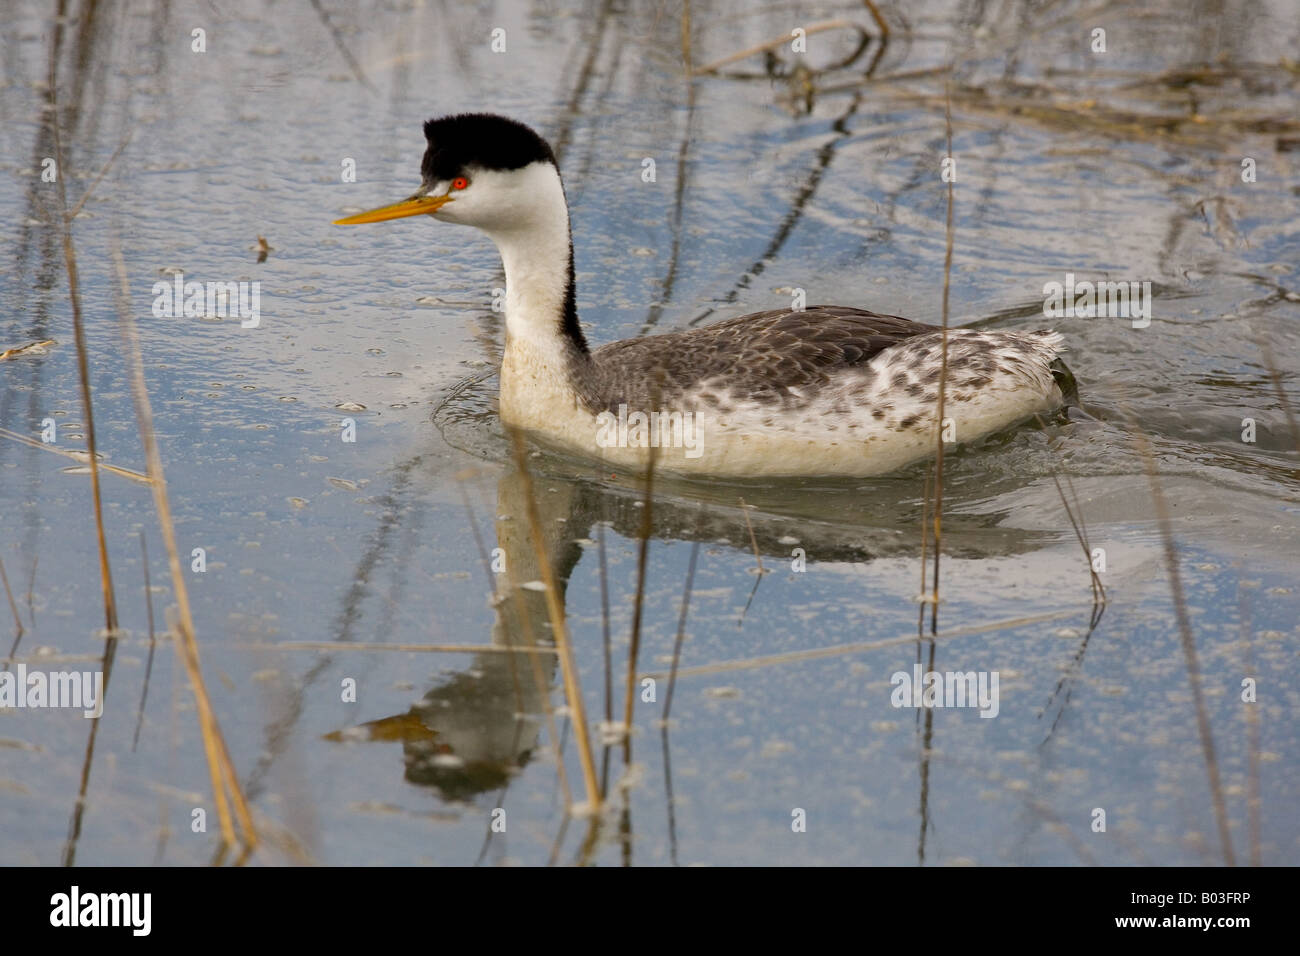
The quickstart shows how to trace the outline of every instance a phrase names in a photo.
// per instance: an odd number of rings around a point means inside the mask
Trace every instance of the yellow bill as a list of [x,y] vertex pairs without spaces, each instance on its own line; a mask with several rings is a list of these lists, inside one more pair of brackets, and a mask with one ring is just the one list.
[[435,196],[415,196],[398,203],[374,209],[335,221],[334,225],[348,225],[372,223],[434,212],[447,203],[453,201],[453,197],[445,194]]

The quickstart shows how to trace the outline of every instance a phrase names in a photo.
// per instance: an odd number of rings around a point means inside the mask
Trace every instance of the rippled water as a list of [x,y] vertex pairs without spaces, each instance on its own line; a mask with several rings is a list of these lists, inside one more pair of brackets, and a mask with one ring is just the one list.
[[[1297,447],[1279,394],[1300,405],[1300,170],[1296,4],[1086,5],[883,4],[888,42],[859,4],[771,6],[691,2],[686,54],[680,4],[453,4],[182,5],[78,7],[56,32],[45,4],[20,3],[2,30],[0,350],[54,340],[0,363],[0,550],[18,619],[0,605],[0,647],[9,668],[101,670],[107,645],[89,477],[77,462],[30,444],[53,419],[59,450],[86,448],[57,188],[41,180],[57,114],[70,205],[108,168],[72,225],[100,451],[113,466],[146,469],[115,309],[114,249],[124,261],[208,692],[264,843],[252,862],[393,863],[1217,863],[1225,857],[1147,463],[1154,462],[1165,501],[1235,860],[1294,863],[1297,826]],[[1151,282],[1155,300],[1149,327],[1120,319],[1058,318],[1087,415],[991,438],[946,460],[939,638],[917,640],[925,466],[869,482],[656,483],[636,676],[656,679],[653,703],[636,694],[631,752],[600,748],[599,721],[622,716],[644,502],[641,480],[535,452],[528,460],[549,563],[566,579],[562,600],[608,808],[565,823],[566,799],[585,800],[577,739],[554,654],[506,651],[552,636],[528,528],[529,494],[494,414],[500,265],[487,239],[443,224],[410,220],[344,231],[329,224],[346,211],[401,199],[417,182],[424,118],[482,108],[531,122],[557,146],[572,208],[581,313],[593,343],[789,304],[790,293],[938,321],[945,245],[945,65],[949,63],[955,185],[951,321],[1012,330],[1043,327],[1043,284],[1078,278]],[[217,848],[215,813],[193,697],[166,633],[174,594],[148,486],[105,473],[104,528],[121,622],[99,729],[73,711],[0,710],[0,862],[207,863]],[[152,316],[153,284],[180,272],[198,281],[260,280],[261,324]],[[895,708],[891,676],[925,670],[998,673],[999,710]],[[1096,627],[1087,567],[1052,475],[1068,476],[1110,599]],[[808,53],[756,53],[689,80],[685,74],[806,26]],[[669,721],[662,721],[688,568],[699,543]],[[157,649],[151,647],[141,537],[146,546]],[[191,833],[193,808],[207,809],[208,833]],[[56,44],[57,109],[46,85]]]

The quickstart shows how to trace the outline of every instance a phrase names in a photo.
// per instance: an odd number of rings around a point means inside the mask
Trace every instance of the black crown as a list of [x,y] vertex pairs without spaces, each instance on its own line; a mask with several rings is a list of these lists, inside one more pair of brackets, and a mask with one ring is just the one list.
[[540,161],[556,165],[554,154],[546,141],[526,125],[496,114],[473,113],[453,115],[429,120],[423,126],[428,145],[420,170],[426,182],[443,182],[461,175],[470,165],[492,170],[515,170]]

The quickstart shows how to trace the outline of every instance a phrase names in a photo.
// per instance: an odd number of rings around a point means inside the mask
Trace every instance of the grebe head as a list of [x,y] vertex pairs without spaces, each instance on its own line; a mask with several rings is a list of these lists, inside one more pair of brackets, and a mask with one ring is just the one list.
[[479,228],[497,245],[505,269],[507,342],[529,340],[553,357],[561,353],[585,356],[589,350],[577,319],[572,247],[567,206],[556,159],[549,145],[528,126],[494,114],[460,114],[427,121],[423,128],[429,144],[421,166],[422,184],[407,200],[336,221],[346,226],[420,215]]
[[562,224],[566,245],[568,228],[567,210],[559,171],[551,148],[536,132],[519,122],[494,114],[461,114],[428,120],[423,126],[428,145],[421,166],[422,184],[407,200],[339,220],[337,224],[361,224],[425,214],[442,221],[478,227],[501,244],[531,232],[540,240],[553,239],[557,224]]

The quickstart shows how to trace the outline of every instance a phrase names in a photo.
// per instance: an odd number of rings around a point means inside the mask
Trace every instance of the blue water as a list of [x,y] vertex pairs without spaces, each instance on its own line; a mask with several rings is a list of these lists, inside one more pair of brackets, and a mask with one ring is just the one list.
[[[568,863],[1193,864],[1225,861],[1141,438],[1150,442],[1168,512],[1236,861],[1291,864],[1297,852],[1297,451],[1259,345],[1267,342],[1292,409],[1299,405],[1300,177],[1295,150],[1294,4],[1234,5],[1207,31],[1171,6],[1107,8],[1109,54],[1091,54],[1083,5],[1026,10],[1014,31],[951,2],[882,8],[894,31],[845,68],[821,72],[856,48],[849,31],[812,33],[805,62],[783,49],[777,73],[809,67],[815,92],[809,109],[803,75],[764,77],[761,54],[692,81],[683,72],[679,5],[647,4],[614,16],[597,4],[505,2],[481,14],[398,2],[316,13],[311,7],[177,4],[158,19],[115,6],[65,24],[58,60],[65,184],[73,203],[131,135],[73,224],[99,449],[111,465],[145,470],[115,307],[114,247],[123,255],[207,688],[262,839],[254,864]],[[503,652],[379,650],[378,645],[511,646],[552,634],[528,533],[527,500],[492,406],[503,329],[491,303],[500,263],[483,237],[414,219],[343,231],[331,219],[408,195],[417,182],[423,118],[485,108],[531,122],[557,146],[572,208],[580,312],[593,343],[789,303],[791,292],[937,322],[944,257],[944,81],[930,70],[951,61],[955,193],[951,321],[1011,329],[1044,327],[1042,286],[1065,275],[1153,282],[1157,300],[1147,329],[1116,319],[1058,319],[1089,417],[1000,435],[947,459],[938,639],[917,639],[924,466],[867,483],[660,483],[654,498],[630,754],[600,747],[606,681],[598,522],[608,565],[611,715],[622,718],[642,508],[640,480],[538,453],[529,458],[550,561],[567,580],[562,599],[607,805],[597,817],[564,812],[587,797],[555,657]],[[217,850],[216,815],[192,696],[166,630],[174,595],[149,488],[104,474],[104,525],[121,623],[81,817],[70,839],[91,724],[74,711],[0,709],[0,861],[10,864],[206,864]],[[53,146],[43,119],[52,28],[44,5],[20,3],[4,33],[0,351],[51,338],[57,344],[0,363],[0,428],[35,440],[51,417],[64,451],[86,446],[56,192],[39,174]],[[75,461],[0,434],[0,551],[23,633],[0,603],[0,652],[9,667],[101,670],[106,642],[89,478]],[[697,66],[788,34],[793,22],[870,18],[848,1],[808,11],[692,3],[692,59]],[[261,324],[152,316],[153,284],[178,270],[191,280],[261,282]],[[999,710],[894,708],[891,675],[925,670],[999,673]],[[1051,476],[1068,475],[1093,548],[1105,549],[1107,605],[1095,628],[1087,566]],[[669,722],[661,722],[691,549],[700,542]],[[140,537],[145,541],[157,642],[152,664]],[[1242,156],[1257,159],[1257,181],[1240,181]],[[207,53],[190,52],[193,28],[207,29]],[[508,31],[505,54],[488,47],[495,26]],[[1176,75],[1212,62],[1214,81]],[[1247,809],[1258,788],[1258,838]]]

